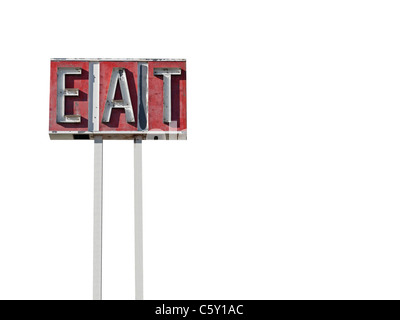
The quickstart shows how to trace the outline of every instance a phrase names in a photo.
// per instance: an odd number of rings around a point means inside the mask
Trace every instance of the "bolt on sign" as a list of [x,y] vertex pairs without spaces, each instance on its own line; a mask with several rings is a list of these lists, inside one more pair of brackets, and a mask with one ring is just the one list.
[[143,139],[186,139],[186,61],[182,59],[84,59],[51,59],[49,135],[51,139],[59,140],[66,139],[94,139],[96,135],[101,135],[103,139],[133,139],[139,137]]

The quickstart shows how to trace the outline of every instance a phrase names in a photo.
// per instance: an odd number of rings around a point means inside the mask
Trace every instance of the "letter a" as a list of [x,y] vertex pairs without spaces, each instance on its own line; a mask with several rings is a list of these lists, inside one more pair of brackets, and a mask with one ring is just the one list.
[[[135,122],[132,105],[130,97],[126,74],[124,68],[113,68],[112,74],[109,86],[105,108],[103,115],[102,122],[105,123],[110,122],[111,113],[113,108],[121,108],[125,109],[125,116],[127,122]],[[114,100],[117,85],[117,81],[119,82],[122,96],[122,100]]]

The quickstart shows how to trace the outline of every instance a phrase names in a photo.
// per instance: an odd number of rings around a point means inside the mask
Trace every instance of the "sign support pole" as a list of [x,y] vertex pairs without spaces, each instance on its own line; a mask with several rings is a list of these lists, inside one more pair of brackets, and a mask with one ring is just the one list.
[[142,208],[142,137],[134,138],[134,208],[135,238],[135,300],[143,300],[143,231]]
[[102,238],[103,212],[103,140],[102,136],[95,136],[94,143],[94,218],[93,241],[93,300],[102,300]]

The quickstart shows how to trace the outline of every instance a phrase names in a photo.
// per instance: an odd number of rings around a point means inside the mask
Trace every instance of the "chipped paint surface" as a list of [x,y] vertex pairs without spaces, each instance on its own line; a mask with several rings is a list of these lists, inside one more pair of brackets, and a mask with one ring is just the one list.
[[[104,139],[132,139],[137,136],[162,139],[186,139],[186,61],[182,59],[51,59],[49,135],[51,139],[92,139],[97,135],[102,135]],[[62,82],[59,78],[60,70],[71,70],[75,68],[81,70],[80,74],[63,74]]]

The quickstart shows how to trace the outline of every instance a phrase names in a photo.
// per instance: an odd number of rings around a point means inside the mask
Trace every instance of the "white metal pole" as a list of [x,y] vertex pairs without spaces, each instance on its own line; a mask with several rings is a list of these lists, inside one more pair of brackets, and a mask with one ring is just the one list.
[[103,216],[102,218],[103,196],[103,138],[100,136],[96,136],[94,140],[94,215],[93,248],[93,300],[102,300],[102,224]]
[[142,138],[140,137],[134,139],[134,208],[134,212],[135,216],[134,220],[135,224],[135,300],[143,300],[143,231],[142,208]]

